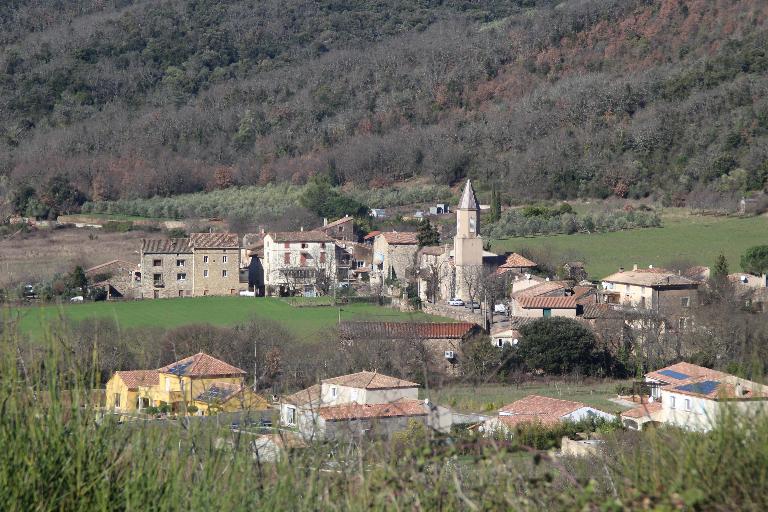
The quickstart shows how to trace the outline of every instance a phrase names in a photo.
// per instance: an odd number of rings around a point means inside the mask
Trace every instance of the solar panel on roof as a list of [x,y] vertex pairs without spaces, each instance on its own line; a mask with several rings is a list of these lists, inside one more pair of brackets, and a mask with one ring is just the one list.
[[234,392],[234,390],[229,388],[221,388],[216,386],[212,386],[197,397],[198,400],[207,401],[213,401],[218,399],[225,398]]
[[676,388],[677,390],[695,393],[704,394],[709,394],[716,390],[720,382],[708,380],[700,382],[683,385]]
[[187,362],[181,363],[173,366],[169,368],[168,373],[176,375],[185,375],[187,368],[193,364],[193,361],[189,361]]
[[690,376],[686,374],[672,370],[662,370],[657,373],[676,379],[677,380],[684,380],[690,378]]

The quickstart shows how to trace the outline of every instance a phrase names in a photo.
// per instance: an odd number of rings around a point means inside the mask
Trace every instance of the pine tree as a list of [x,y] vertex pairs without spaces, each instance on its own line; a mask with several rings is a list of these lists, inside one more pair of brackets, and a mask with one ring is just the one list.
[[501,215],[501,200],[500,196],[495,187],[492,189],[491,206],[489,218],[490,222],[496,222],[500,219]]
[[418,239],[419,247],[432,246],[440,245],[440,236],[438,230],[431,223],[428,219],[424,219],[419,226],[417,235]]
[[714,279],[719,278],[725,278],[729,275],[729,270],[728,263],[726,257],[721,253],[717,258],[717,259],[711,273],[711,277]]

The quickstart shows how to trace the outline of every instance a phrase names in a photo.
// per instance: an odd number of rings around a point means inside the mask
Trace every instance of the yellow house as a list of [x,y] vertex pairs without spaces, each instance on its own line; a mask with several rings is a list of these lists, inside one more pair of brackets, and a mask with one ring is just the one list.
[[172,412],[181,412],[194,405],[198,413],[209,412],[226,412],[247,409],[266,409],[268,405],[265,399],[250,390],[244,383],[246,372],[225,362],[203,353],[199,353],[170,364],[157,370],[141,370],[116,372],[106,385],[106,407],[117,412],[139,412],[149,407],[169,406]]

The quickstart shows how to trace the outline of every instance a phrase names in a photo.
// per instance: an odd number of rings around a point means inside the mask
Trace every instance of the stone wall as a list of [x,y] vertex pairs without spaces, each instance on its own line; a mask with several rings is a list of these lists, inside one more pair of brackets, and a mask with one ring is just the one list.
[[427,302],[422,302],[422,311],[427,314],[451,318],[459,321],[476,323],[485,329],[485,319],[481,309],[475,309],[474,312],[469,309],[462,306],[450,306],[439,304],[435,304]]

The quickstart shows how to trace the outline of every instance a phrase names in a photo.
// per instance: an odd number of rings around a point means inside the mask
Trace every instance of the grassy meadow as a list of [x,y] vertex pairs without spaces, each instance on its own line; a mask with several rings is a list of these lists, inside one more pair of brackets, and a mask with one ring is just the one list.
[[446,321],[441,318],[419,313],[406,313],[393,308],[367,304],[352,304],[339,307],[320,306],[316,307],[293,307],[284,301],[275,298],[221,297],[199,297],[199,298],[165,299],[124,302],[106,302],[37,306],[10,309],[6,311],[12,321],[17,321],[21,332],[36,338],[43,334],[51,322],[64,321],[77,321],[89,318],[113,317],[122,328],[155,326],[169,328],[185,325],[205,323],[224,326],[237,324],[253,318],[262,318],[275,320],[283,324],[287,330],[300,339],[316,339],[324,329],[332,327],[340,320],[417,321]]
[[745,218],[704,216],[691,215],[681,210],[671,209],[663,214],[663,226],[659,228],[650,228],[604,233],[524,237],[496,240],[492,241],[492,250],[500,252],[507,251],[518,251],[524,248],[535,249],[551,253],[553,257],[564,255],[569,259],[583,259],[591,279],[599,279],[617,271],[620,265],[630,269],[633,264],[663,266],[675,260],[685,260],[697,264],[711,266],[720,253],[725,255],[733,272],[739,271],[739,257],[751,246],[768,243],[768,216]]

